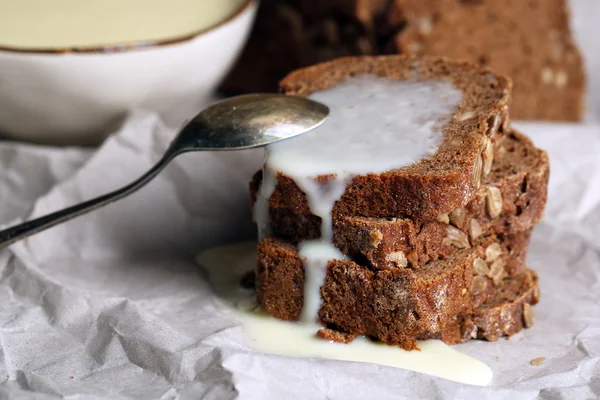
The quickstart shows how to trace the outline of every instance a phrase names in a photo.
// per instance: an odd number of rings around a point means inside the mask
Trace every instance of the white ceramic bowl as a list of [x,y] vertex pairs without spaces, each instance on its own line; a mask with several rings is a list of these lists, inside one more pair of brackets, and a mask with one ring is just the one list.
[[127,114],[136,109],[158,113],[168,126],[178,127],[198,112],[232,65],[246,40],[257,8],[258,0],[246,0],[232,16],[215,26],[197,34],[179,40],[80,50],[71,49],[43,51],[0,49],[0,137],[53,144],[96,144],[122,123]]

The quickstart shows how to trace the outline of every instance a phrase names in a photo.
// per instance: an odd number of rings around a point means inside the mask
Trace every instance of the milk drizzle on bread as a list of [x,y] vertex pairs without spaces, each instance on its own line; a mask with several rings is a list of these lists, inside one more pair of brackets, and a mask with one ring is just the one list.
[[280,174],[287,176],[304,192],[311,213],[321,218],[321,239],[314,241],[304,241],[299,247],[304,266],[304,305],[300,320],[304,322],[314,322],[317,318],[321,295],[320,290],[325,278],[328,261],[335,259],[341,260],[345,258],[333,244],[332,211],[335,203],[339,200],[354,177],[375,174],[407,166],[435,153],[443,139],[442,126],[449,122],[453,113],[461,102],[463,94],[449,82],[429,80],[392,80],[387,78],[360,74],[328,89],[312,93],[310,97],[329,106],[332,111],[328,121],[314,131],[298,137],[269,146],[264,170],[267,186],[260,193],[261,201],[255,206],[255,217],[260,227],[268,226],[268,204],[265,200],[272,193],[274,177]]

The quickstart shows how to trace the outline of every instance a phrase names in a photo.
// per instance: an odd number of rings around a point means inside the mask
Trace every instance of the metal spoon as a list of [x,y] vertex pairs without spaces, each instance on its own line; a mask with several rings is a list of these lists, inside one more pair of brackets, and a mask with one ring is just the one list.
[[192,151],[219,150],[239,150],[264,146],[274,142],[292,137],[309,131],[323,123],[329,114],[329,107],[306,98],[273,94],[250,94],[231,98],[215,103],[204,110],[182,128],[160,161],[144,175],[132,183],[118,190],[33,220],[0,231],[0,248],[5,247],[23,238],[101,207],[124,197],[142,187],[158,174],[172,159],[181,154]]

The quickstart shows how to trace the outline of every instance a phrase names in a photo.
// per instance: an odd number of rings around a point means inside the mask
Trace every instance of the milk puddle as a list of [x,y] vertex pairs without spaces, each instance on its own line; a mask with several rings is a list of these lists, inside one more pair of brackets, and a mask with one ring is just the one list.
[[329,342],[317,337],[315,332],[322,327],[318,325],[282,321],[269,316],[257,306],[254,292],[241,287],[239,283],[244,275],[255,268],[256,260],[256,242],[243,242],[208,250],[198,255],[197,262],[206,274],[215,294],[215,305],[219,311],[232,316],[240,322],[243,328],[245,345],[257,351],[282,356],[305,358],[321,358],[337,360],[373,363],[410,370],[462,383],[480,386],[487,386],[492,381],[492,372],[489,366],[479,360],[457,351],[438,340],[419,341],[420,351],[407,351],[360,337],[348,344]]

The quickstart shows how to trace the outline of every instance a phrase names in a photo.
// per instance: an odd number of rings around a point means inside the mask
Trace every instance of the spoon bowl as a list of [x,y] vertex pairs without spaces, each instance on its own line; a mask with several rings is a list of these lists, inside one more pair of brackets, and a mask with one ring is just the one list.
[[235,97],[218,102],[208,107],[189,122],[182,130],[172,145],[193,150],[237,150],[265,146],[271,143],[298,135],[311,130],[323,123],[329,112],[328,107],[322,104],[303,97],[289,96],[278,94],[250,94]]
[[0,231],[0,249],[30,235],[89,212],[122,198],[142,187],[158,174],[173,158],[180,154],[193,151],[238,150],[260,147],[308,132],[323,123],[329,115],[329,107],[306,98],[274,94],[253,94],[229,98],[209,106],[183,127],[159,162],[140,178],[125,187],[104,195],[33,220]]

